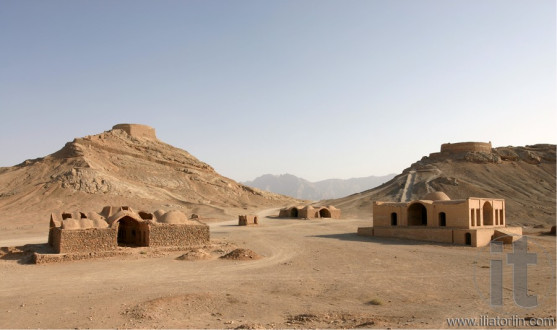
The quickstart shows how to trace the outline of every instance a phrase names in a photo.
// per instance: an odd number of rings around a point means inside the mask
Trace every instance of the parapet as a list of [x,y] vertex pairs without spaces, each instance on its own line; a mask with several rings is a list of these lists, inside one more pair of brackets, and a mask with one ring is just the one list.
[[120,129],[124,131],[130,135],[130,136],[137,137],[153,139],[156,139],[156,136],[155,129],[151,127],[146,125],[136,124],[118,124],[112,127],[112,129]]
[[447,143],[441,145],[441,153],[454,153],[475,152],[479,152],[492,153],[492,147],[491,142],[486,143],[484,142],[461,142],[459,143]]

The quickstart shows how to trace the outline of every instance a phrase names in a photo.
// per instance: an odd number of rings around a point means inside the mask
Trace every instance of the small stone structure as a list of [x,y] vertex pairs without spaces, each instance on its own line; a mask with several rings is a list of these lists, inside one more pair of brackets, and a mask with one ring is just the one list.
[[305,206],[296,206],[284,208],[279,211],[279,218],[295,218],[302,219],[325,218],[330,218],[339,219],[341,216],[341,210],[331,205],[327,206],[314,206],[309,205]]
[[152,139],[157,139],[156,136],[155,129],[151,127],[146,125],[134,124],[118,124],[112,127],[112,129],[120,129],[124,131],[129,135],[135,137],[147,138]]
[[434,153],[430,153],[430,157],[434,158],[438,156],[445,155],[451,155],[467,153],[492,153],[492,146],[491,142],[460,142],[458,143],[446,143],[441,145],[440,152]]
[[118,207],[107,206],[99,213],[90,212],[86,214],[81,212],[56,214],[51,214],[48,244],[58,253],[72,253],[106,251],[113,250],[119,246],[148,246],[152,247],[173,246],[181,247],[205,244],[209,242],[210,236],[208,226],[196,220],[188,220],[185,214],[176,210],[167,211],[158,210],[153,213],[149,213],[141,211],[137,212],[126,206]]
[[238,225],[240,226],[257,225],[258,223],[258,217],[254,215],[239,215],[238,220]]
[[373,205],[373,227],[358,227],[358,234],[364,236],[394,237],[398,238],[468,245],[477,247],[487,245],[493,239],[501,237],[504,242],[509,243],[522,234],[522,227],[506,227],[505,218],[505,203],[504,199],[470,197],[466,199],[452,200],[443,192],[432,192],[425,195],[422,199],[408,202],[388,202],[376,201]]

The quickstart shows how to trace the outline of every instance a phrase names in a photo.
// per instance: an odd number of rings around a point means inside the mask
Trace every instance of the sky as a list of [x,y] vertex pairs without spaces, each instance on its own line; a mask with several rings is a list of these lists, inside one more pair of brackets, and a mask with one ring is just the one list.
[[494,147],[557,142],[556,61],[556,2],[552,0],[336,0],[288,0],[114,1],[0,0],[0,167],[51,154],[76,137],[102,133],[118,123],[139,123],[154,127],[160,140],[185,150],[214,167],[217,172],[238,181],[251,180],[261,175],[290,173],[311,181],[398,173],[427,154],[439,151],[442,142],[491,141]]

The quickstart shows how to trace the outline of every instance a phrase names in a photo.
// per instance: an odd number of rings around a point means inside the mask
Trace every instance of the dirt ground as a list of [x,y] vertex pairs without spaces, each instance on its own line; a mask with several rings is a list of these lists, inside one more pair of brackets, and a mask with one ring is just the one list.
[[[485,298],[490,269],[485,249],[382,238],[359,237],[355,234],[357,226],[370,226],[370,220],[346,219],[307,220],[279,219],[265,215],[278,214],[278,210],[270,210],[260,214],[260,226],[237,226],[237,220],[210,223],[212,239],[216,246],[235,246],[251,250],[262,259],[228,260],[210,255],[216,251],[194,251],[205,258],[195,261],[180,259],[185,251],[173,251],[157,254],[151,254],[132,249],[132,254],[118,257],[39,265],[25,264],[18,258],[0,257],[0,328],[315,328],[445,328],[449,317],[509,316],[555,318],[555,236],[533,235],[538,254],[538,264],[529,266],[528,287],[530,294],[538,294],[538,306],[530,309],[521,308],[512,303],[512,266],[504,267],[504,308],[495,310]],[[39,243],[40,232],[29,232],[27,237],[6,237],[0,243]],[[41,241],[47,240],[47,227]]]

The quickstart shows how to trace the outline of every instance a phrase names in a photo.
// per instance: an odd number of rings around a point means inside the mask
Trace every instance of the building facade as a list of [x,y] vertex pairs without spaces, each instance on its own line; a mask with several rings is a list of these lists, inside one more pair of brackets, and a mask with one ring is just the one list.
[[485,246],[493,239],[499,237],[507,237],[507,241],[514,235],[522,235],[522,227],[507,227],[505,216],[505,199],[471,197],[466,199],[452,200],[442,192],[433,192],[426,195],[422,199],[408,202],[386,202],[376,201],[373,205],[373,227],[366,227],[358,228],[358,233],[362,235],[420,240],[447,243],[475,246]]
[[258,217],[254,215],[239,215],[238,218],[238,225],[240,226],[257,225],[258,223]]
[[114,250],[119,246],[148,246],[152,247],[159,246],[189,246],[200,245],[209,243],[210,235],[208,226],[196,220],[189,219],[180,211],[173,210],[166,212],[160,209],[152,213],[140,211],[136,212],[128,206],[116,207],[106,206],[100,213],[90,212],[86,214],[82,212],[51,214],[48,244],[58,253],[76,253]]
[[339,219],[341,216],[341,210],[331,205],[327,206],[315,206],[308,205],[306,206],[295,206],[281,209],[279,212],[279,217],[284,218],[312,219],[325,218],[330,218]]

